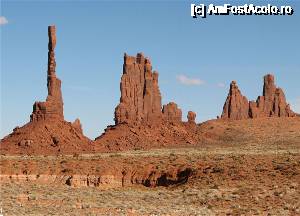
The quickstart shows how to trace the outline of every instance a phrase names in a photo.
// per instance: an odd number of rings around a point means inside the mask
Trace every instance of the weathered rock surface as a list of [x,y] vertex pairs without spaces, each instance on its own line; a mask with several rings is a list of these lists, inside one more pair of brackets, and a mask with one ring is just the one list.
[[77,128],[72,125],[72,123],[66,121],[60,120],[51,121],[45,120],[47,121],[38,121],[33,123],[31,122],[21,127],[14,129],[13,133],[12,133],[5,137],[1,141],[1,154],[24,155],[49,155],[64,154],[85,153],[93,152],[93,145],[89,139],[79,132]]
[[285,94],[281,88],[277,88],[275,84],[275,79],[273,75],[269,74],[265,76],[264,77],[263,96],[259,96],[256,102],[252,101],[250,103],[249,110],[250,118],[267,117],[294,117],[295,113],[290,109],[290,105],[286,102]]
[[121,124],[107,127],[104,133],[100,136],[95,139],[95,152],[107,152],[120,151],[148,149],[155,148],[159,148],[193,146],[197,145],[203,141],[202,133],[197,131],[198,127],[197,128],[195,124],[195,129],[192,130],[191,125],[187,123],[178,123],[162,122],[161,124],[149,125],[139,125]]
[[248,112],[249,108],[248,101],[246,97],[242,95],[237,85],[236,81],[232,81],[230,85],[230,90],[223,108],[223,112],[221,118],[226,119],[228,119],[239,120],[248,118]]
[[196,118],[196,113],[192,111],[189,111],[187,115],[188,123],[191,124],[196,124],[195,120]]
[[247,98],[242,95],[239,90],[234,80],[230,86],[230,91],[227,98],[223,108],[223,112],[221,118],[226,119],[238,120],[250,118],[275,117],[293,117],[297,115],[290,109],[290,105],[286,101],[285,94],[281,88],[276,87],[275,83],[275,79],[273,75],[269,74],[264,77],[263,96],[259,96],[256,101],[252,101],[248,102]]
[[[143,53],[138,53],[136,57],[124,55],[123,73],[120,84],[121,96],[119,105],[115,109],[115,126],[108,126],[104,133],[95,139],[95,151],[118,151],[134,149],[150,149],[148,148],[182,145],[186,144],[193,145],[200,139],[195,133],[196,127],[195,121],[192,125],[182,122],[182,112],[175,102],[170,102],[162,107],[162,100],[158,82],[158,73],[152,70],[152,66],[149,58],[144,57]],[[194,121],[195,116],[191,115],[190,121]]]
[[163,106],[163,110],[162,111],[164,119],[165,120],[168,122],[175,123],[181,123],[182,121],[182,113],[181,109],[179,109],[176,103],[172,102],[171,102],[166,105]]
[[121,80],[120,88],[121,92],[120,104],[116,107],[115,112],[115,124],[124,123],[132,123],[149,122],[153,122],[161,120],[161,96],[158,84],[158,74],[156,71],[152,71],[152,67],[151,63],[149,59],[144,57],[143,53],[138,53],[136,57],[129,56],[126,54],[124,55],[123,74]]
[[55,54],[54,50],[56,45],[56,30],[55,26],[49,26],[48,29],[49,42],[48,45],[48,71],[47,80],[48,94],[46,102],[35,102],[33,106],[33,111],[30,118],[31,121],[36,121],[50,119],[64,119],[63,112],[63,102],[61,90],[61,81],[56,76],[56,70],[55,72],[56,67]]
[[72,124],[72,125],[79,133],[83,134],[82,126],[80,120],[77,118]]
[[120,84],[121,96],[119,105],[116,107],[114,120],[116,125],[121,123],[134,124],[143,124],[145,125],[161,123],[163,121],[167,121],[171,123],[177,122],[181,122],[182,115],[181,111],[174,102],[164,105],[162,110],[161,94],[158,83],[158,72],[152,71],[152,67],[150,59],[144,56],[143,53],[138,53],[136,57],[132,56],[124,55],[123,73]]

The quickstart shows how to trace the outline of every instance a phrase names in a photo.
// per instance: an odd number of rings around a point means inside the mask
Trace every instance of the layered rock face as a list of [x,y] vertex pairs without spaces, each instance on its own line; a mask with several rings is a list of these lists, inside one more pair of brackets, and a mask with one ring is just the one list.
[[223,108],[223,112],[220,118],[227,119],[239,120],[248,118],[248,112],[249,108],[248,101],[246,97],[242,95],[237,85],[236,81],[232,81],[230,85],[230,90],[226,100]]
[[33,111],[29,120],[33,122],[35,121],[53,119],[59,119],[64,120],[63,109],[63,102],[61,90],[61,81],[56,76],[56,72],[55,70],[56,66],[55,55],[54,51],[56,44],[56,30],[55,26],[48,26],[48,35],[49,39],[48,48],[48,63],[47,82],[48,94],[46,102],[35,102],[33,106]]
[[230,86],[230,91],[227,98],[223,108],[223,112],[221,118],[226,119],[238,120],[250,118],[271,117],[292,117],[296,116],[294,112],[290,109],[289,103],[287,104],[284,92],[281,88],[277,88],[275,84],[275,79],[273,75],[269,74],[264,77],[263,96],[259,96],[256,101],[250,101],[248,102],[247,98],[243,96],[237,86],[235,81],[232,82]]
[[123,73],[120,86],[121,94],[120,102],[115,111],[115,124],[125,123],[132,124],[145,123],[149,124],[161,122],[164,118],[171,121],[181,121],[181,110],[178,109],[176,103],[171,103],[165,106],[164,111],[162,111],[161,95],[158,84],[158,74],[156,71],[152,71],[152,66],[150,60],[144,57],[143,53],[138,53],[136,57],[124,55]]

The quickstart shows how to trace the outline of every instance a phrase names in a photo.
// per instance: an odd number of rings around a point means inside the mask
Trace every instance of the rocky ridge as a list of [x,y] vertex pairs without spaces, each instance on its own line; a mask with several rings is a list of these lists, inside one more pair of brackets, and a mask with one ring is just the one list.
[[291,109],[289,104],[286,101],[285,94],[281,88],[276,87],[275,83],[275,79],[273,75],[267,74],[264,78],[263,96],[259,96],[256,101],[249,101],[246,97],[242,95],[237,85],[236,81],[232,81],[230,85],[230,90],[224,105],[223,110],[221,117],[223,119],[239,120],[243,119],[252,118],[277,117],[295,117],[296,115]]

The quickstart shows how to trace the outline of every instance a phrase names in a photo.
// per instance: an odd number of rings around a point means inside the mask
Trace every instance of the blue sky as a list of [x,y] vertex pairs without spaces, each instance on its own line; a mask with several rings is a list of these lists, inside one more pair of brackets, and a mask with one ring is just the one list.
[[[83,125],[84,132],[90,139],[100,135],[106,126],[113,123],[114,108],[118,104],[120,95],[119,88],[124,52],[133,55],[141,51],[152,60],[153,69],[159,72],[159,82],[164,104],[170,101],[175,101],[183,111],[184,120],[188,110],[196,111],[198,123],[213,118],[221,113],[231,80],[236,80],[243,94],[252,100],[262,93],[262,76],[272,72],[276,77],[277,85],[284,89],[288,100],[296,111],[300,112],[300,41],[300,1],[294,1],[272,1],[274,5],[292,5],[295,11],[293,16],[209,16],[205,19],[194,19],[190,17],[190,1],[154,1],[150,2],[104,1],[1,1],[1,15],[8,22],[1,21],[1,128],[0,138],[6,135],[16,126],[20,126],[28,122],[34,101],[44,101],[47,94],[46,82],[47,60],[47,26],[55,23],[57,30],[57,45],[56,49],[57,75],[62,81],[65,119],[70,122],[79,117]],[[217,1],[219,3],[243,4],[248,1]],[[264,1],[251,1],[251,3],[262,5]],[[216,3],[216,1],[207,1],[204,3]],[[198,0],[191,3],[200,3]]]

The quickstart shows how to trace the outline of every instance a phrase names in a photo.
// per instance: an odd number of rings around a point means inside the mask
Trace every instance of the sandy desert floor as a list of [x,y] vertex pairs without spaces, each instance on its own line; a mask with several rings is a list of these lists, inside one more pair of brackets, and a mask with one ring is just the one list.
[[[84,155],[80,156],[38,157],[7,156],[1,158],[2,173],[6,173],[6,169],[13,167],[15,172],[22,176],[40,175],[45,170],[52,170],[48,175],[61,174],[65,168],[62,162],[67,161],[69,169],[67,176],[74,176],[71,170],[89,164],[97,170],[97,163],[100,167],[103,162],[111,163],[111,168],[117,164],[126,163],[132,163],[137,171],[141,168],[144,160],[154,165],[149,169],[160,170],[166,170],[172,167],[186,166],[193,170],[186,182],[182,182],[150,186],[141,182],[121,187],[109,181],[105,187],[86,185],[68,185],[63,181],[51,180],[43,182],[28,179],[10,180],[3,180],[1,186],[1,205],[4,215],[244,215],[300,215],[300,150],[296,148],[285,149],[279,145],[279,149],[266,149],[260,150],[250,147],[243,149],[236,148],[202,149],[182,149],[154,150],[150,152],[131,152],[112,154]],[[36,166],[36,161],[41,166]],[[90,175],[93,170],[88,170]],[[81,176],[86,174],[82,171]]]
[[249,121],[241,128],[238,123],[231,123],[222,130],[222,143],[183,148],[140,150],[111,153],[36,156],[0,155],[1,175],[1,207],[4,215],[300,215],[300,140],[299,119],[285,125],[276,124],[273,128]]

